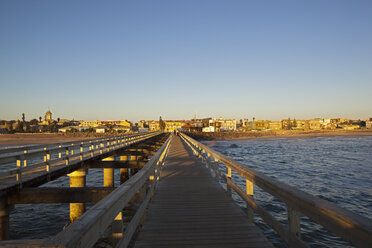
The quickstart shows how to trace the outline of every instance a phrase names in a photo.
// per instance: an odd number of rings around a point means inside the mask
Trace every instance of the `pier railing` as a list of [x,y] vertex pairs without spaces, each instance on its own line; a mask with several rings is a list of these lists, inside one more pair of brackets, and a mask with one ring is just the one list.
[[16,182],[22,187],[22,175],[32,170],[39,168],[44,168],[46,174],[50,173],[51,168],[56,165],[64,165],[68,167],[72,162],[81,161],[91,158],[97,155],[102,155],[109,152],[129,145],[136,142],[158,135],[160,132],[154,132],[150,133],[140,133],[123,135],[105,138],[94,139],[60,143],[54,144],[4,149],[0,150],[0,154],[4,153],[0,156],[0,180],[12,177],[16,177]]
[[154,191],[156,183],[159,179],[159,175],[161,167],[164,163],[170,143],[171,134],[166,141],[156,153],[146,164],[143,168],[116,189],[106,197],[88,210],[79,218],[54,237],[41,241],[40,247],[93,247],[99,239],[106,236],[108,229],[112,229],[115,221],[121,222],[119,225],[123,225],[123,215],[123,210],[135,197],[138,206],[134,215],[124,229],[123,226],[119,227],[116,233],[117,242],[115,247],[127,247],[131,239],[142,219],[146,209]]
[[[328,201],[319,198],[278,181],[230,158],[224,156],[208,147],[181,133],[180,135],[185,142],[191,149],[195,155],[202,159],[218,178],[222,178],[226,181],[227,191],[231,194],[233,189],[246,203],[247,207],[248,217],[253,221],[253,212],[255,212],[288,244],[292,247],[308,247],[301,239],[300,226],[300,213],[306,216],[336,235],[358,247],[372,247],[372,220],[344,209]],[[254,201],[253,193],[253,184],[285,203],[287,207],[288,219],[288,229]],[[242,189],[231,180],[232,174],[233,170],[246,181],[246,190]],[[225,174],[220,169],[219,163],[222,163],[225,168]]]

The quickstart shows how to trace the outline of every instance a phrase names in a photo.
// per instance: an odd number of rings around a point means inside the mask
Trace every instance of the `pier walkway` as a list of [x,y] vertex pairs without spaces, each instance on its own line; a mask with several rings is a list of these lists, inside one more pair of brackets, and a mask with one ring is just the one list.
[[169,152],[153,197],[148,209],[146,220],[134,246],[138,247],[273,247],[253,223],[248,220],[247,216],[213,177],[208,169],[198,160],[192,154],[179,137],[174,136],[171,143]]

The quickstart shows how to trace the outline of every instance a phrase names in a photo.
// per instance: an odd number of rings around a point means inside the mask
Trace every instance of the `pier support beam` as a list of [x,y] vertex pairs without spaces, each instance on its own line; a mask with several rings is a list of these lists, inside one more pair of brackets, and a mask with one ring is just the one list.
[[[70,187],[85,187],[86,185],[86,178],[87,170],[85,169],[79,169],[67,175],[70,177]],[[70,220],[71,224],[73,222],[81,216],[85,211],[85,204],[83,203],[70,203]]]
[[1,200],[0,198],[0,240],[5,240],[9,239],[9,216],[12,208],[11,206],[7,204],[7,202],[6,198],[2,198]]
[[112,168],[106,168],[102,169],[104,170],[104,187],[114,187],[114,169]]
[[[127,180],[129,179],[129,172],[128,168],[121,168],[120,171],[120,184],[122,184]],[[120,160],[123,161],[128,161],[128,156],[120,156]]]
[[[140,170],[136,168],[132,168],[130,169],[131,173],[131,177],[132,176],[138,172]],[[129,156],[131,161],[136,161],[137,160],[137,156],[133,155],[131,156]]]
[[[104,168],[103,171],[103,179],[104,187],[114,187],[114,169],[112,168]],[[115,158],[113,157],[109,157],[107,158],[106,158],[102,161],[115,161]]]
[[128,168],[121,168],[120,171],[120,184],[122,184],[129,179],[129,172]]

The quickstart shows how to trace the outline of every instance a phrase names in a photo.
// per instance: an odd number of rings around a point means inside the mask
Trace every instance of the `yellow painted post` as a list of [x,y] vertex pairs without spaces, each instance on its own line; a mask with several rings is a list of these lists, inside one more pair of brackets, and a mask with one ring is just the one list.
[[20,186],[21,188],[22,186],[22,171],[21,160],[20,156],[17,156],[17,160],[16,163],[18,171],[17,172],[16,178],[17,182]]
[[[253,197],[254,192],[254,188],[253,184],[250,180],[246,179],[246,194],[251,196]],[[254,217],[254,212],[252,208],[248,205],[248,202],[247,205],[247,215],[250,220],[253,221]]]
[[45,153],[46,168],[47,176],[47,180],[49,181],[51,180],[50,171],[51,167],[50,166],[50,161],[51,155],[50,157],[50,152],[48,149]]
[[[58,156],[60,158],[62,158],[62,155],[61,151],[59,151]],[[57,146],[60,148],[63,146],[61,145]]]
[[[87,170],[82,168],[82,169],[77,170],[67,175],[70,177],[70,187],[85,187],[86,185],[86,178]],[[70,203],[70,221],[71,223],[75,221],[77,219],[84,213],[85,209],[85,204],[83,203]]]
[[[23,159],[24,165],[22,166],[27,167],[27,165],[28,165],[26,156],[24,156],[24,161]],[[25,149],[24,154],[27,154],[27,150],[26,151]]]
[[[232,171],[231,168],[226,166],[227,170],[226,175],[227,180],[231,180],[232,175]],[[227,189],[228,195],[232,196],[232,193],[231,188],[227,183]]]
[[[114,168],[104,168],[103,171],[103,175],[104,179],[103,181],[104,187],[114,187]],[[115,157],[107,157],[109,158],[105,158],[104,161],[115,161]]]
[[198,149],[198,158],[202,160],[203,162],[202,151],[202,150],[199,146]]
[[66,159],[65,157],[66,166],[70,165],[69,164],[69,147],[67,147],[66,146],[65,151]]
[[80,147],[80,160],[83,160],[83,145],[81,142]]

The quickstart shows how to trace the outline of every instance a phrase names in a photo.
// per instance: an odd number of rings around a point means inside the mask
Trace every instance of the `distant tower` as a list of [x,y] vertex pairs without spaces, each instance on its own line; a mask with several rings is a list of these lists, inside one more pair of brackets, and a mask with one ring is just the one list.
[[50,110],[48,110],[45,115],[45,121],[48,121],[52,120],[52,114]]

